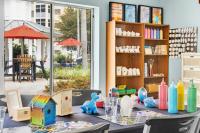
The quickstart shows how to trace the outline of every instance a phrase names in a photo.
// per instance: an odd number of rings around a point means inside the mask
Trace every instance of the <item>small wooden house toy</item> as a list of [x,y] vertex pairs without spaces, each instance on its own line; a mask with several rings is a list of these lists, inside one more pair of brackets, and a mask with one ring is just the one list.
[[62,91],[57,93],[53,96],[52,97],[55,101],[57,103],[56,106],[56,113],[58,116],[62,116],[72,114],[72,90],[62,90]]
[[56,122],[56,103],[50,96],[38,95],[36,96],[35,96],[32,100],[30,104],[31,108],[31,124],[43,127],[48,125],[53,124]]

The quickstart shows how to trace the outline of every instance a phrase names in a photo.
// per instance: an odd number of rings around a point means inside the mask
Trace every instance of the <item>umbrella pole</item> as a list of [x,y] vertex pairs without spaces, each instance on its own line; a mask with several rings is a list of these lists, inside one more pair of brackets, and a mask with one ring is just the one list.
[[24,38],[22,39],[21,48],[21,55],[24,55]]

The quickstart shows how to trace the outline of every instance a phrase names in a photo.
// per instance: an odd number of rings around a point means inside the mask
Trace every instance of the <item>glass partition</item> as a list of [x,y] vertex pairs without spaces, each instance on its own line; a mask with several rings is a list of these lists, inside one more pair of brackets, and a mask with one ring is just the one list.
[[4,73],[5,89],[19,89],[22,94],[37,94],[45,91],[45,86],[48,86],[50,60],[49,59],[50,34],[50,30],[47,19],[49,15],[48,10],[48,4],[44,4],[15,0],[6,0],[4,4],[5,6],[5,27],[4,32],[5,36],[4,51]]
[[82,9],[74,7],[67,6],[55,5],[53,9],[54,11],[53,23],[54,27],[54,31],[60,33],[56,36],[54,36],[54,40],[53,46],[54,52],[53,63],[54,91],[55,92],[59,91],[63,89],[91,89],[91,64],[92,60],[91,56],[92,52],[92,34],[91,30],[92,24],[92,9]]
[[[4,73],[5,89],[19,89],[22,94],[27,94],[50,93],[51,83],[55,92],[65,89],[91,89],[93,76],[93,60],[92,56],[93,44],[92,40],[93,36],[92,28],[93,22],[93,9],[82,8],[65,5],[60,5],[54,4],[52,5],[44,3],[13,0],[6,0],[4,4],[5,8],[5,24],[4,63]],[[51,21],[52,23],[52,29],[51,29]],[[52,32],[52,38],[50,37]]]

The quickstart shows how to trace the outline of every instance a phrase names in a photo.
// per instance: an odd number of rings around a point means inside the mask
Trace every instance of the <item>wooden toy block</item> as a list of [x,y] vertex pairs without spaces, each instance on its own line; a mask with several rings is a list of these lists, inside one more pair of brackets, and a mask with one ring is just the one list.
[[21,121],[30,120],[31,116],[30,110],[31,112],[30,107],[22,107],[20,108],[15,108],[13,112],[13,120],[16,121]]

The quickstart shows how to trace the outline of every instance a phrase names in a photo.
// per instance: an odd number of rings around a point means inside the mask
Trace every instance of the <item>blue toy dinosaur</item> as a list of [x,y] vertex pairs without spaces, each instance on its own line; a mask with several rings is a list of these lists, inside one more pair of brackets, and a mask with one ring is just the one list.
[[91,96],[91,100],[89,101],[84,102],[84,103],[81,107],[83,113],[92,114],[97,114],[97,111],[96,102],[99,98],[100,97],[96,94],[98,93],[92,93]]

